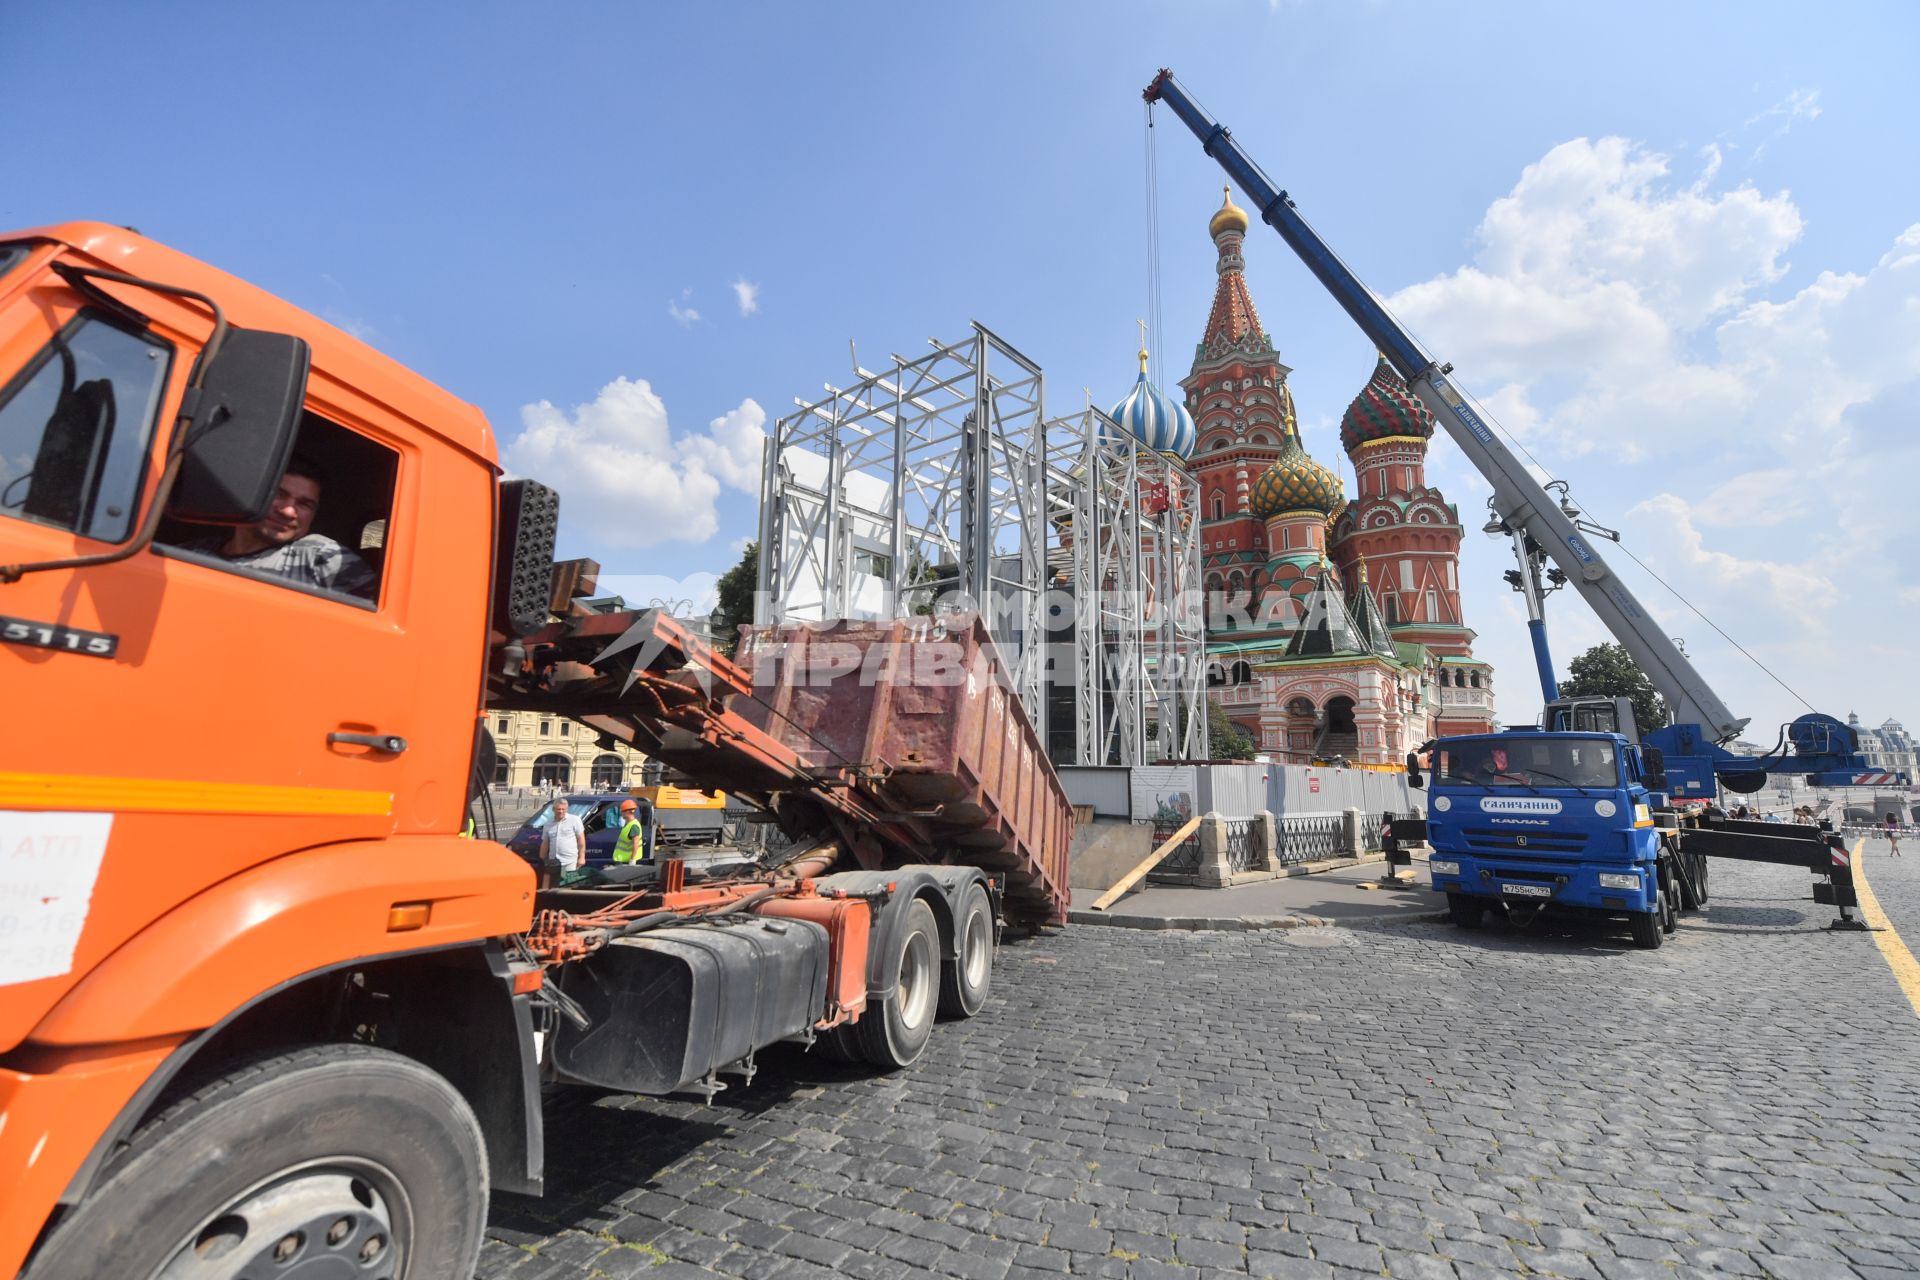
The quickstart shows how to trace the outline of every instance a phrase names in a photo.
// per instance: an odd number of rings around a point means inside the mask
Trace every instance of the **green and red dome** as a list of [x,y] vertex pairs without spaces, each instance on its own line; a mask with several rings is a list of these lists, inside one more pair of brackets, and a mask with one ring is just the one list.
[[1395,437],[1429,439],[1434,433],[1435,418],[1382,355],[1367,385],[1348,407],[1341,423],[1341,443],[1349,453],[1367,443]]

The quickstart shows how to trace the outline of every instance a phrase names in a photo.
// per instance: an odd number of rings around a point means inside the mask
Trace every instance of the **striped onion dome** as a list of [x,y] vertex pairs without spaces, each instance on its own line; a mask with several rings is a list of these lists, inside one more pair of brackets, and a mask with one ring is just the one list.
[[1146,447],[1184,461],[1190,457],[1197,442],[1197,431],[1191,414],[1181,402],[1166,395],[1149,381],[1146,370],[1147,353],[1143,350],[1139,353],[1142,367],[1136,383],[1128,396],[1112,409],[1110,416],[1116,423]]
[[1435,428],[1435,417],[1410,389],[1382,354],[1367,385],[1347,408],[1341,424],[1341,439],[1344,449],[1350,452],[1369,442],[1398,437],[1431,438]]
[[1254,514],[1264,520],[1285,512],[1311,510],[1326,516],[1339,509],[1343,500],[1342,484],[1338,475],[1306,454],[1295,433],[1290,431],[1279,455],[1254,483],[1250,505]]

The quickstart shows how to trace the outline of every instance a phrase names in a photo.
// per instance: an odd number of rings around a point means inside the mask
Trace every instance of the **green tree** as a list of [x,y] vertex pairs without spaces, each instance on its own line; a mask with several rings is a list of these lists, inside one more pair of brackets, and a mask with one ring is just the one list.
[[1630,699],[1637,724],[1642,732],[1668,725],[1668,715],[1664,700],[1624,646],[1617,643],[1602,643],[1571,659],[1568,676],[1558,681],[1559,692],[1563,697],[1582,696],[1626,697]]
[[1215,760],[1252,760],[1257,752],[1253,738],[1231,720],[1221,705],[1208,698],[1209,755]]
[[712,626],[716,650],[731,658],[739,642],[739,627],[754,622],[754,597],[757,589],[759,548],[756,541],[749,541],[739,562],[719,578],[717,585],[718,603],[712,617]]

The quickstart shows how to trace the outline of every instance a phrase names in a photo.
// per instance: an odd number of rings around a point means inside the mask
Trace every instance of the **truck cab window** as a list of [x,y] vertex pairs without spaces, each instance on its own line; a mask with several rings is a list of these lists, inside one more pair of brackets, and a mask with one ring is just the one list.
[[379,599],[391,543],[390,523],[398,458],[393,450],[310,412],[304,414],[295,450],[268,509],[260,521],[235,528],[215,528],[169,520],[158,536],[169,555],[238,572],[277,585],[371,605]]
[[89,311],[75,318],[0,391],[0,514],[63,528],[104,542],[122,542],[129,536],[148,459],[148,452],[171,361],[172,348]]

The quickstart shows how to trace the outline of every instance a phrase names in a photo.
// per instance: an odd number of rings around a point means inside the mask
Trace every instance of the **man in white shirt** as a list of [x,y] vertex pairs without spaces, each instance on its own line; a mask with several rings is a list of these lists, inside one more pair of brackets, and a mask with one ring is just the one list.
[[557,867],[559,875],[563,876],[578,869],[584,852],[586,838],[582,819],[569,813],[568,801],[563,797],[553,801],[553,815],[542,833],[542,862]]

